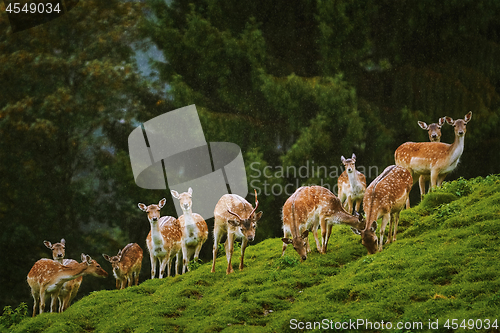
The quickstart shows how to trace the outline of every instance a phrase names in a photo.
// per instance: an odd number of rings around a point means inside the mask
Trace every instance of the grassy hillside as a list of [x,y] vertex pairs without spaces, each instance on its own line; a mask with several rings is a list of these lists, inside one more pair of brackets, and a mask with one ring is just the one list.
[[[356,328],[374,331],[383,331],[389,321],[393,332],[452,331],[444,327],[447,320],[450,327],[455,323],[460,331],[478,331],[469,329],[472,324],[490,328],[482,331],[495,332],[500,323],[500,175],[466,181],[462,179],[444,184],[442,188],[426,196],[421,204],[402,213],[398,241],[385,247],[383,252],[368,256],[358,237],[345,226],[335,227],[327,255],[320,255],[314,250],[306,262],[299,263],[297,254],[290,246],[285,257],[281,257],[282,242],[278,239],[270,239],[249,247],[246,254],[246,268],[241,272],[237,270],[238,256],[232,260],[236,273],[225,276],[225,256],[218,259],[215,274],[210,273],[210,263],[206,263],[189,273],[179,277],[151,280],[123,291],[101,291],[95,292],[75,303],[63,314],[45,314],[25,319],[9,329],[0,325],[1,331],[26,332],[259,332],[282,332],[312,326],[325,329],[327,324],[334,329],[344,325],[344,331],[354,331],[354,323],[360,323]],[[430,322],[434,325],[438,319],[439,329],[429,329]]]

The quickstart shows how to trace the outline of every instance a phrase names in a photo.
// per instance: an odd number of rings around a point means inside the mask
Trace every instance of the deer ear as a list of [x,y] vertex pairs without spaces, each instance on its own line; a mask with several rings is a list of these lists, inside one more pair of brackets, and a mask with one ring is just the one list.
[[439,127],[443,126],[446,121],[446,119],[445,119],[446,117],[441,117],[440,119],[439,117],[438,123]]
[[52,249],[52,245],[50,241],[45,241],[43,242],[46,247],[50,249]]
[[121,248],[118,252],[117,256],[120,257],[121,257],[122,253],[122,252]]
[[177,199],[179,199],[179,193],[177,191],[173,190],[170,191],[172,196]]
[[345,160],[344,156],[341,156],[341,162],[344,163],[345,161]]
[[464,120],[466,124],[471,120],[472,116],[472,111],[468,111],[470,112],[468,113],[467,114],[464,118]]
[[228,222],[231,226],[236,227],[240,226],[240,222],[235,220],[228,220]]
[[353,161],[354,163],[356,159],[356,155],[353,153],[351,158]]
[[418,121],[418,124],[422,129],[427,130],[428,126],[425,122],[422,121]]
[[303,239],[307,239],[309,232],[309,230],[305,230],[301,235],[302,240]]
[[139,209],[140,209],[145,212],[147,211],[147,206],[145,204],[141,203],[138,204]]
[[263,212],[261,211],[257,212],[259,213],[254,214],[254,221],[255,223],[259,221],[261,219]]
[[361,235],[361,233],[358,229],[351,227],[351,231],[355,234],[357,235]]
[[62,244],[65,246],[65,240],[63,237],[60,242]]
[[102,254],[103,257],[106,261],[110,261],[110,256],[106,254]]
[[191,187],[188,189],[188,193],[191,197],[193,192],[193,191]]
[[446,116],[445,119],[448,124],[453,126],[454,124],[454,120],[450,117]]
[[375,232],[378,226],[376,221],[374,221],[370,228],[370,231]]
[[162,199],[161,199],[158,205],[158,206],[160,209],[164,207],[166,203],[166,199],[164,198]]
[[81,261],[84,262],[86,261],[86,255],[82,253],[81,256]]
[[287,238],[283,238],[281,239],[283,243],[287,244],[291,244],[293,241],[291,239]]

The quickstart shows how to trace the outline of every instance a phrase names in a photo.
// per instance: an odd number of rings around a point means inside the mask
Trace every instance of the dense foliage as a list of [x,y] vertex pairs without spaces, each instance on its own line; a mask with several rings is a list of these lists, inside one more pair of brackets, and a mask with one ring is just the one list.
[[[430,123],[445,115],[458,119],[472,109],[473,117],[467,128],[465,150],[457,170],[449,179],[461,176],[469,178],[498,172],[500,141],[496,132],[500,105],[500,2],[494,0],[476,1],[335,1],[311,0],[275,1],[195,0],[103,1],[85,0],[57,20],[17,33],[11,32],[2,1],[0,7],[0,205],[1,243],[8,253],[0,257],[0,308],[6,305],[16,308],[22,301],[32,305],[25,276],[35,261],[50,254],[42,242],[66,239],[68,257],[79,258],[81,251],[99,259],[102,252],[113,254],[129,242],[136,242],[144,248],[149,226],[137,203],[153,203],[166,196],[168,200],[164,215],[175,215],[174,203],[164,191],[143,190],[134,184],[128,153],[127,136],[133,128],[157,115],[195,102],[208,142],[224,141],[237,143],[243,151],[250,191],[257,189],[264,216],[259,225],[256,242],[281,235],[281,208],[289,194],[302,184],[319,184],[334,189],[341,170],[340,156],[357,155],[357,164],[370,181],[388,165],[394,163],[393,151],[404,141],[427,141],[427,133],[417,126],[417,119]],[[134,58],[136,49],[153,43],[165,59],[152,61],[156,77],[141,77]],[[112,278],[105,283],[88,278],[84,282],[80,296],[97,289],[113,289]],[[444,125],[442,141],[453,142],[452,127]],[[203,247],[202,260],[210,259],[212,237]],[[149,276],[149,259],[144,259],[142,281]]]

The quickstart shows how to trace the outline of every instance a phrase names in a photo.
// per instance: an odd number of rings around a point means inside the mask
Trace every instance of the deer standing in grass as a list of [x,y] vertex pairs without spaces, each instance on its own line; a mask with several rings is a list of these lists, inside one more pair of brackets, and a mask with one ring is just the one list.
[[262,217],[262,211],[255,213],[259,205],[257,198],[257,193],[255,190],[255,209],[247,200],[236,194],[226,194],[222,196],[216,205],[214,212],[214,229],[213,262],[211,272],[215,272],[215,266],[218,248],[218,244],[223,235],[227,233],[227,238],[225,244],[225,249],[228,266],[225,274],[229,274],[233,272],[231,261],[234,248],[234,242],[236,238],[242,238],[241,253],[241,259],[239,267],[241,271],[244,267],[244,255],[248,242],[254,241],[257,223]]
[[[363,202],[364,210],[366,214],[366,225],[364,229],[355,228],[351,228],[354,233],[361,235],[362,243],[366,248],[370,254],[382,251],[383,239],[386,226],[390,221],[388,243],[396,241],[397,228],[399,220],[399,214],[405,205],[413,183],[412,175],[406,168],[393,165],[388,167],[370,184],[366,190]],[[378,239],[375,233],[377,226],[377,219],[382,216],[382,221]]]
[[[84,277],[80,276],[75,279],[65,282],[62,286],[58,293],[57,297],[59,301],[59,312],[63,312],[70,306],[71,302],[76,296],[81,285],[83,278]],[[44,241],[44,245],[48,248],[52,250],[53,260],[58,262],[63,265],[68,265],[77,264],[78,262],[72,259],[64,259],[65,255],[65,240],[64,238],[58,243],[53,244],[49,241]],[[54,293],[51,297],[55,297]],[[51,303],[56,301],[52,300]]]
[[188,264],[194,253],[195,262],[198,259],[201,248],[208,238],[208,227],[205,221],[201,215],[192,212],[192,195],[193,191],[191,187],[187,191],[181,194],[174,190],[171,190],[172,196],[180,201],[180,205],[183,213],[178,219],[182,229],[183,230],[182,243],[183,264],[182,273],[185,273],[186,268],[189,270]]
[[52,296],[51,307],[51,312],[56,312],[56,303],[55,301],[62,286],[66,282],[75,279],[84,275],[90,275],[98,277],[107,277],[108,274],[104,271],[96,261],[92,260],[90,256],[81,254],[82,262],[68,265],[62,265],[58,262],[48,259],[41,259],[36,262],[28,274],[27,281],[31,289],[31,293],[34,299],[33,316],[35,316],[38,308],[41,314],[44,312],[46,300]]
[[356,158],[355,154],[353,153],[351,159],[346,159],[341,155],[341,160],[346,170],[338,177],[338,197],[346,210],[351,215],[353,211],[353,206],[355,203],[355,211],[359,212],[366,188],[366,177],[361,172],[357,171],[355,166]]
[[[428,131],[429,138],[430,142],[440,142],[441,136],[441,129],[442,125],[446,122],[446,117],[442,117],[438,119],[438,123],[433,123],[429,125],[422,121],[418,121],[418,125],[423,129]],[[419,180],[419,186],[420,190],[421,198],[423,198],[425,191],[425,185],[430,179],[430,175],[420,175]],[[407,202],[407,208],[409,208],[409,202]]]
[[165,197],[159,201],[158,205],[154,204],[147,206],[141,203],[138,204],[139,209],[147,213],[151,228],[146,240],[147,246],[150,254],[151,264],[151,279],[155,278],[157,267],[157,260],[160,264],[159,278],[162,279],[165,272],[165,268],[167,268],[167,276],[170,276],[171,270],[171,260],[176,256],[176,266],[175,275],[179,273],[181,243],[182,241],[182,229],[178,220],[170,216],[166,216],[160,217],[160,211],[164,206],[166,202]]
[[123,249],[119,251],[117,255],[112,257],[106,254],[102,254],[105,260],[109,261],[112,265],[113,270],[113,274],[116,280],[116,289],[124,289],[128,285],[130,288],[134,283],[137,287],[139,280],[139,275],[142,267],[143,251],[141,247],[136,243],[130,243],[123,248]]
[[471,120],[472,112],[470,112],[462,119],[453,120],[451,117],[445,117],[447,124],[454,126],[455,138],[454,144],[448,144],[440,142],[407,142],[398,147],[395,153],[395,159],[396,165],[402,166],[408,169],[412,174],[414,181],[421,175],[426,175],[430,176],[430,188],[440,186],[446,176],[456,168],[464,148],[464,139],[466,131],[466,124]]
[[[292,244],[302,260],[307,260],[307,253],[311,251],[308,239],[308,231],[313,232],[317,248],[320,253],[326,253],[328,241],[334,224],[346,224],[358,228],[364,228],[364,221],[359,214],[351,215],[345,211],[339,199],[329,189],[319,186],[305,186],[299,188],[288,198],[283,207],[283,212],[282,216],[284,237],[282,239],[283,243],[282,254],[283,257],[288,244]],[[320,247],[317,230],[321,226],[322,244]]]

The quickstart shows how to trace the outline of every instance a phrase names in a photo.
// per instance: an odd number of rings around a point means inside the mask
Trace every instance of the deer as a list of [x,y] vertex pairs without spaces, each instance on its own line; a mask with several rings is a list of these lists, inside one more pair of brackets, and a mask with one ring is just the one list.
[[466,124],[472,119],[472,110],[462,119],[453,120],[451,117],[445,117],[447,124],[454,126],[455,138],[453,143],[449,144],[438,142],[407,142],[398,147],[395,153],[395,164],[409,169],[415,182],[416,176],[425,175],[430,175],[430,189],[434,188],[441,185],[445,177],[456,168],[464,149],[464,142],[466,130]]
[[[396,241],[397,229],[400,211],[404,208],[406,202],[413,184],[412,173],[402,166],[391,165],[386,168],[367,188],[364,196],[363,205],[366,216],[366,224],[364,229],[350,228],[354,233],[360,235],[362,239],[362,243],[370,255],[382,251],[383,245],[383,239],[386,226],[390,221],[389,230],[388,243]],[[379,232],[379,237],[376,236],[375,232],[377,228],[377,220],[382,216],[382,221]]]
[[[331,191],[324,187],[320,186],[304,186],[297,189],[286,201],[283,207],[282,216],[284,237],[282,239],[283,243],[282,256],[284,255],[288,244],[292,244],[299,255],[302,261],[307,260],[307,253],[311,252],[308,237],[309,230],[313,232],[317,248],[320,253],[326,253],[328,241],[331,234],[333,224],[346,224],[358,228],[364,228],[365,222],[360,214],[352,215],[345,211],[339,199]],[[317,230],[321,226],[322,244],[320,246]]]
[[346,159],[341,155],[341,160],[346,170],[338,177],[338,197],[349,214],[352,214],[353,210],[353,206],[355,203],[355,211],[359,212],[366,188],[366,177],[355,168],[356,157],[353,152],[351,159]]
[[[59,302],[59,312],[63,312],[68,308],[72,301],[76,296],[81,285],[83,278],[84,277],[80,276],[75,279],[65,282],[59,291],[57,298],[58,298]],[[58,262],[63,265],[71,265],[79,262],[72,259],[64,259],[65,255],[65,240],[64,238],[58,243],[53,244],[49,241],[44,241],[44,245],[48,248],[52,250],[53,260]],[[55,300],[50,301],[55,303]]]
[[117,256],[110,256],[106,254],[102,254],[105,260],[112,264],[113,274],[116,280],[116,289],[125,289],[128,282],[128,288],[134,284],[137,286],[139,281],[139,275],[142,267],[143,251],[141,247],[136,243],[129,243],[124,248],[119,250]]
[[55,300],[63,284],[68,281],[75,279],[84,275],[90,275],[103,278],[108,276],[107,272],[102,269],[99,264],[88,255],[82,254],[81,257],[82,262],[68,265],[63,265],[51,259],[41,259],[36,262],[28,274],[27,281],[31,289],[31,293],[34,300],[33,312],[32,316],[35,317],[38,307],[40,314],[44,312],[46,300],[50,296],[52,297],[51,306],[51,312],[56,312],[56,304]]
[[240,272],[244,267],[244,254],[248,243],[254,240],[258,221],[261,219],[263,212],[255,213],[259,205],[256,189],[255,192],[255,208],[244,198],[236,194],[225,194],[219,200],[214,210],[214,231],[213,260],[211,272],[214,273],[219,241],[223,235],[227,234],[227,238],[225,244],[225,249],[228,266],[225,274],[230,274],[234,272],[231,261],[234,248],[234,243],[235,239],[242,238],[241,253],[241,258],[239,266]]
[[[423,129],[428,131],[428,134],[430,142],[440,142],[441,136],[441,127],[446,123],[446,117],[442,117],[438,119],[438,123],[433,123],[429,125],[422,121],[417,122],[419,126]],[[419,180],[419,186],[420,190],[421,198],[423,198],[425,191],[425,183],[431,179],[428,175],[420,175]],[[407,208],[409,208],[409,202],[407,202]]]
[[182,229],[177,219],[171,216],[166,216],[160,217],[160,211],[166,203],[166,199],[164,198],[159,201],[158,205],[154,204],[147,206],[142,203],[138,204],[139,209],[147,213],[147,218],[150,223],[151,229],[147,236],[146,243],[150,254],[151,264],[151,279],[155,279],[157,267],[157,260],[160,264],[159,278],[162,279],[165,272],[165,268],[167,268],[167,277],[171,275],[171,259],[176,256],[176,264],[175,275],[178,275],[179,271],[180,258],[179,257],[181,248],[182,236]]
[[196,261],[199,257],[200,250],[208,237],[208,227],[205,221],[201,215],[192,212],[192,195],[193,191],[191,187],[187,190],[189,191],[179,194],[176,190],[171,190],[171,193],[174,198],[179,200],[183,214],[178,219],[183,232],[181,247],[182,247],[183,263],[182,274],[185,274],[186,268],[190,271],[188,264],[194,253],[194,260]]

